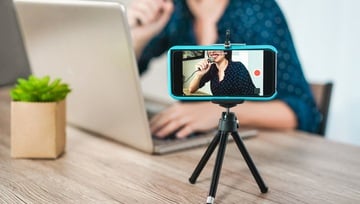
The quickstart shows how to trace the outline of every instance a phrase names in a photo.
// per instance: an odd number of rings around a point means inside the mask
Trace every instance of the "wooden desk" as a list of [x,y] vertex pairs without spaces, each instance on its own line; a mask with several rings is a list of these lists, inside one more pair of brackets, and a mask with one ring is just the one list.
[[[60,158],[56,160],[39,160],[11,159],[9,146],[10,136],[10,118],[8,90],[3,88],[0,92],[0,203],[132,203],[205,203],[210,184],[215,155],[211,159],[199,177],[198,182],[194,185],[188,183],[188,179],[204,152],[205,147],[161,156],[148,155],[117,143],[101,138],[89,135],[72,128],[68,128],[68,132],[66,153]],[[261,194],[253,178],[234,143],[230,143],[227,148],[215,202],[220,203],[333,203],[360,203],[360,147],[342,144],[298,132],[280,132],[262,131],[257,137],[244,141],[264,180],[269,187],[269,193]]]

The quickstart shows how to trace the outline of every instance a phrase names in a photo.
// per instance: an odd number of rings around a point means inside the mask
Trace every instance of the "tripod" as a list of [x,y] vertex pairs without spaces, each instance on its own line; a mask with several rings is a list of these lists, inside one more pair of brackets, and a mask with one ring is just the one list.
[[234,113],[230,112],[230,108],[235,106],[239,103],[244,102],[242,101],[234,103],[226,102],[222,103],[216,102],[213,103],[217,103],[221,106],[227,108],[227,111],[222,113],[222,117],[219,121],[218,131],[216,135],[208,147],[195,169],[193,173],[189,179],[190,183],[195,184],[196,180],[212,154],[216,147],[220,143],[216,160],[215,165],[213,171],[212,180],[208,197],[207,198],[207,204],[213,204],[214,202],[221,170],[223,160],[228,137],[229,133],[230,133],[239,149],[250,170],[258,185],[260,189],[261,193],[267,193],[268,189],[261,177],[257,169],[245,147],[239,135],[237,130],[238,128],[237,119]]

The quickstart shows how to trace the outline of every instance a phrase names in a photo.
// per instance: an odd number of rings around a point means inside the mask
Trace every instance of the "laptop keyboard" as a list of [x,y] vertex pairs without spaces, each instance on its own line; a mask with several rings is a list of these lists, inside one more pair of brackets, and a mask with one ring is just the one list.
[[194,133],[190,134],[188,137],[184,138],[180,138],[180,139],[176,137],[175,133],[169,135],[168,136],[163,138],[159,138],[155,136],[151,136],[153,137],[153,140],[156,145],[158,144],[162,144],[173,143],[177,141],[182,142],[180,141],[187,140],[204,136],[206,134]]

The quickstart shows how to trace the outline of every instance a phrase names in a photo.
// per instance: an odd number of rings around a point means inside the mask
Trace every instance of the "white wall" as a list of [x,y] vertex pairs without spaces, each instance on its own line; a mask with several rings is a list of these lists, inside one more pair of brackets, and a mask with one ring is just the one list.
[[[358,90],[360,78],[360,57],[358,57],[360,46],[360,0],[304,0],[300,1],[294,0],[277,0],[283,10],[287,18],[304,71],[308,80],[321,82],[329,80],[335,82],[331,103],[326,136],[327,137],[334,140],[360,145],[360,115],[360,90]],[[151,65],[151,70],[147,75],[143,77],[143,84],[145,92],[151,92],[159,97],[169,100],[167,93],[166,73],[164,73],[164,67],[166,67],[166,57],[165,56],[154,61]],[[156,77],[156,84],[151,78]],[[160,89],[162,91],[152,91]]]
[[290,0],[278,0],[288,20],[303,68],[306,76],[309,81],[324,81],[331,80],[334,82],[334,86],[326,135],[329,139],[360,145],[360,105],[359,107],[360,96],[359,85],[356,83],[360,81],[360,58],[358,57],[360,44],[360,1],[356,0],[304,0],[300,1]]

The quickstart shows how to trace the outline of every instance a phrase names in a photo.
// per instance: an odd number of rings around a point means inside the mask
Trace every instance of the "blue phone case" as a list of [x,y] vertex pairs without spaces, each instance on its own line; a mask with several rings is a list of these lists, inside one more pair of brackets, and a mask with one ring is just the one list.
[[232,102],[248,100],[255,101],[265,101],[273,99],[277,95],[276,85],[277,87],[276,81],[276,77],[277,67],[275,67],[275,91],[273,95],[265,97],[260,95],[259,97],[255,96],[247,97],[241,96],[198,96],[194,95],[188,96],[177,96],[172,93],[172,88],[173,80],[171,73],[171,52],[178,50],[262,50],[260,49],[267,50],[271,50],[277,54],[277,50],[274,46],[270,45],[254,45],[236,44],[232,44],[229,48],[225,48],[223,44],[214,44],[216,45],[202,46],[188,45],[184,45],[174,46],[169,49],[167,58],[168,62],[168,89],[169,95],[173,98],[177,100],[188,101],[214,101],[212,102],[221,101],[234,101]]

